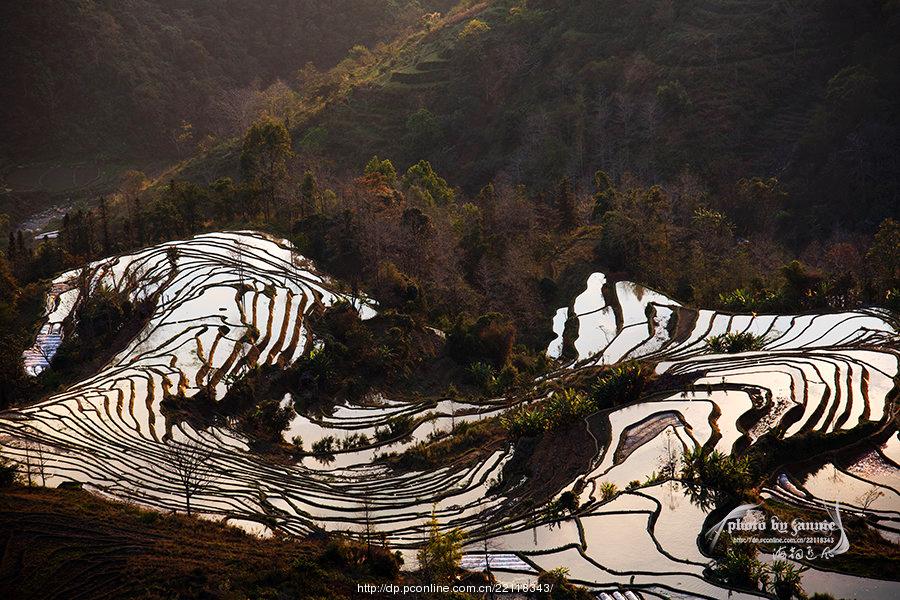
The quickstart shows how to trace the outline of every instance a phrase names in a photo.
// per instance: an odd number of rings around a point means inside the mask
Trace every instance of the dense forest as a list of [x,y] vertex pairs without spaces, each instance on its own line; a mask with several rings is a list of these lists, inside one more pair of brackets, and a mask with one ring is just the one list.
[[18,162],[32,158],[51,159],[85,154],[112,157],[159,156],[170,157],[190,155],[197,143],[235,134],[253,118],[254,105],[265,101],[265,88],[295,85],[295,73],[309,63],[322,70],[334,66],[355,45],[374,46],[414,24],[427,9],[441,10],[449,1],[399,2],[390,0],[284,1],[137,0],[126,2],[110,0],[55,0],[35,3],[5,2],[0,9],[0,34],[4,49],[4,66],[0,89],[0,157]]
[[[900,172],[895,153],[900,137],[897,106],[900,56],[897,5],[889,2],[750,2],[633,0],[629,2],[531,2],[481,2],[436,26],[373,53],[354,55],[328,76],[308,72],[301,102],[291,121],[296,146],[353,174],[373,154],[385,155],[406,166],[423,158],[471,195],[490,181],[549,190],[565,174],[581,192],[588,192],[594,173],[601,168],[616,181],[627,175],[651,186],[690,178],[700,181],[721,207],[734,202],[739,179],[776,177],[790,199],[779,219],[797,248],[814,238],[823,239],[836,230],[872,232],[884,217],[896,213]],[[202,178],[216,164],[215,157],[199,159],[195,173]]]

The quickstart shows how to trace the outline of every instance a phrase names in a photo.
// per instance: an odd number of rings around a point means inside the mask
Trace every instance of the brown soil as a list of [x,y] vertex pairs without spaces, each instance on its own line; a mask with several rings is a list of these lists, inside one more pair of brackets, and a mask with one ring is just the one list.
[[323,558],[326,542],[309,540],[260,539],[223,524],[180,515],[168,515],[142,510],[126,504],[108,501],[80,490],[14,487],[0,490],[0,597],[21,600],[140,598],[228,599],[273,597],[308,598],[362,597],[356,591],[356,582],[378,581],[361,575],[357,566],[338,568]]

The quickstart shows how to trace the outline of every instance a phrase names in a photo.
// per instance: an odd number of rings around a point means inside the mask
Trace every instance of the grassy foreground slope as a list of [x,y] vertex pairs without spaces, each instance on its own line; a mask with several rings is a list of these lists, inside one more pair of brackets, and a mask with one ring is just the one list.
[[343,560],[349,553],[323,541],[305,540],[259,539],[233,527],[181,515],[167,515],[104,499],[83,491],[22,487],[0,488],[0,597],[26,599],[173,598],[235,599],[240,598],[341,598],[357,596],[357,583],[388,581],[373,576],[367,562],[348,564]]

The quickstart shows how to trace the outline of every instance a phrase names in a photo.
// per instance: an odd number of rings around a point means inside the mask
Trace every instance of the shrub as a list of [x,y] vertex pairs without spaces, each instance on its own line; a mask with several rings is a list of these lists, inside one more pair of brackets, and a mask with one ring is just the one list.
[[767,579],[766,567],[755,557],[756,550],[749,544],[731,546],[726,552],[710,569],[713,578],[731,585],[757,590]]
[[759,336],[749,332],[741,333],[726,333],[712,336],[706,340],[706,348],[715,353],[724,354],[737,353],[760,350],[764,347],[766,340],[764,336]]
[[591,394],[595,404],[598,409],[624,405],[637,400],[650,376],[650,371],[641,364],[636,362],[629,362],[607,370],[591,385]]
[[745,288],[740,288],[726,293],[720,293],[718,297],[720,307],[725,310],[740,312],[755,312],[778,309],[779,299],[777,292],[767,289],[763,289],[756,291],[752,291]]
[[803,598],[803,591],[801,585],[801,575],[802,571],[793,564],[789,562],[780,560],[776,560],[768,565],[768,571],[771,576],[771,578],[767,585],[767,590],[781,600],[789,600],[793,598]]
[[558,521],[562,519],[564,514],[574,514],[578,509],[580,503],[579,496],[575,493],[571,491],[566,491],[561,494],[559,498],[550,503],[547,511],[549,515],[554,521]]
[[673,113],[680,113],[691,107],[692,103],[684,87],[680,81],[674,80],[665,83],[657,87],[656,95],[664,110]]
[[387,548],[373,547],[368,552],[367,562],[373,575],[392,580],[396,579],[399,575],[403,560],[399,553],[392,553]]
[[461,364],[467,365],[477,362],[485,362],[497,369],[502,369],[509,361],[517,334],[515,326],[507,319],[498,313],[488,313],[473,320],[464,316],[459,318],[453,326],[447,336],[447,345],[450,355]]
[[490,25],[484,21],[476,18],[469,21],[461,31],[459,32],[458,37],[460,41],[465,41],[467,42],[476,39],[489,32],[491,29]]
[[381,442],[405,436],[411,433],[413,426],[413,418],[407,415],[398,415],[389,420],[386,427],[382,428],[376,428],[375,433],[376,439]]
[[4,459],[0,458],[0,487],[9,487],[18,481],[17,466],[13,463],[9,462]]
[[606,501],[610,500],[617,495],[618,491],[617,487],[614,483],[610,482],[604,482],[600,484],[599,490],[602,501]]
[[495,369],[490,364],[479,361],[469,365],[468,372],[471,382],[487,392],[494,389],[496,374]]
[[365,559],[365,550],[355,544],[344,538],[335,538],[328,542],[320,560],[324,564],[330,564],[337,567],[344,568],[359,566]]
[[265,442],[277,442],[281,440],[281,434],[289,425],[295,414],[292,406],[282,407],[280,402],[276,400],[269,400],[260,403],[252,410],[241,417],[241,428],[247,435],[253,439]]
[[529,437],[551,429],[557,428],[592,414],[596,409],[595,405],[591,399],[582,393],[569,389],[564,390],[553,393],[550,398],[540,403],[530,406],[523,406],[510,410],[501,418],[501,422],[513,437]]
[[681,475],[682,482],[687,485],[692,497],[702,505],[709,505],[742,498],[753,487],[748,457],[737,457],[725,455],[717,451],[708,451],[700,447],[685,452]]
[[563,567],[557,568],[543,572],[538,577],[538,582],[541,590],[534,597],[544,600],[591,600],[595,597],[584,588],[574,585],[568,581],[569,570]]

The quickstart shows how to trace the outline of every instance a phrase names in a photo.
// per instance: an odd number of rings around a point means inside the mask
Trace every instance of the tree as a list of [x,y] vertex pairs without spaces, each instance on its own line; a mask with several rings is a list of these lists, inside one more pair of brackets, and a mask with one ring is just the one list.
[[594,179],[595,192],[593,197],[594,201],[594,206],[591,218],[594,220],[600,219],[605,213],[613,208],[615,195],[616,191],[608,174],[599,169],[595,174]]
[[197,494],[209,488],[215,477],[215,473],[209,462],[213,453],[194,440],[183,442],[177,442],[171,439],[165,446],[166,460],[173,469],[184,496],[187,515],[191,515],[191,499]]
[[322,210],[320,199],[320,195],[316,179],[312,171],[308,170],[305,172],[299,188],[300,200],[300,218],[304,218],[308,215],[319,214]]
[[810,308],[817,306],[823,278],[821,273],[808,267],[798,260],[794,260],[781,268],[781,273],[785,280],[785,285],[783,289],[783,295],[786,302],[792,307]]
[[403,186],[417,194],[426,205],[433,206],[446,206],[454,200],[455,194],[453,190],[444,179],[437,175],[428,160],[422,160],[408,168],[403,180]]
[[254,124],[244,137],[240,163],[242,177],[262,196],[265,218],[269,221],[271,209],[275,202],[279,187],[287,177],[287,161],[292,155],[290,135],[284,123],[271,118],[266,118]]
[[124,197],[129,207],[130,213],[130,219],[132,223],[132,231],[135,236],[138,245],[143,245],[145,238],[145,229],[140,196],[144,189],[147,187],[148,181],[143,172],[135,170],[129,170],[123,176],[120,190]]
[[376,154],[366,165],[364,171],[364,175],[369,176],[375,176],[383,180],[384,183],[390,186],[396,185],[397,175],[395,167],[389,159],[380,160]]
[[183,230],[183,223],[181,216],[170,195],[164,194],[154,202],[149,211],[149,220],[152,226],[152,239],[155,241],[162,241],[170,238],[174,235],[180,235]]
[[440,123],[433,113],[425,108],[422,108],[410,114],[406,121],[406,135],[407,143],[411,152],[419,155],[428,154],[430,150],[439,143],[442,135]]
[[658,86],[656,92],[656,96],[665,111],[670,114],[680,114],[689,109],[691,105],[691,101],[684,87],[680,81],[673,80]]
[[24,241],[24,236],[22,231],[18,229],[17,234],[16,243],[17,249],[17,253],[21,256],[26,256],[27,250]]
[[894,295],[900,292],[900,222],[888,217],[880,225],[876,233],[872,244],[866,256],[871,275],[872,282],[879,301],[886,299],[887,294],[893,290]]
[[164,190],[159,201],[175,208],[175,216],[181,225],[177,229],[188,235],[196,230],[200,219],[208,212],[206,208],[209,203],[209,194],[208,190],[192,182],[181,180],[171,180]]
[[578,203],[569,178],[566,176],[560,180],[555,200],[555,207],[558,213],[559,225],[560,230],[566,232],[570,231],[578,225]]
[[19,478],[16,464],[8,461],[0,456],[0,487],[11,487]]
[[26,470],[25,478],[29,487],[35,485],[32,478],[33,474],[40,477],[41,486],[46,486],[46,469],[47,459],[44,453],[44,447],[41,443],[27,439],[20,445],[24,450],[26,458],[25,466]]
[[762,179],[758,177],[748,179],[741,179],[737,184],[736,197],[728,211],[734,218],[736,223],[743,233],[748,234],[757,232],[766,235],[773,235],[777,224],[784,218],[788,197],[777,178]]
[[372,556],[372,537],[374,532],[374,528],[372,524],[371,511],[371,500],[367,495],[363,502],[364,530],[367,552],[367,559],[371,560]]
[[101,225],[104,256],[108,256],[112,254],[111,247],[111,243],[109,223],[109,209],[107,200],[105,196],[101,196],[99,200],[99,209]]
[[468,279],[473,281],[487,248],[482,223],[482,213],[478,207],[470,203],[466,203],[461,208],[461,213],[456,222],[456,227],[459,232],[459,244],[461,255],[461,265]]
[[445,533],[441,531],[435,512],[433,511],[428,525],[429,529],[425,543],[418,553],[418,559],[422,574],[429,583],[448,583],[452,581],[458,570],[462,557],[462,545],[464,538],[464,534],[459,528],[455,528]]
[[858,497],[856,501],[859,503],[864,512],[868,512],[875,501],[884,496],[884,492],[876,487],[872,487]]

